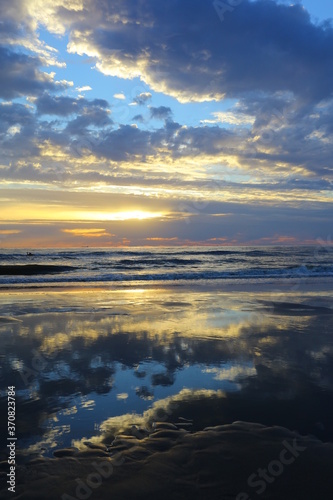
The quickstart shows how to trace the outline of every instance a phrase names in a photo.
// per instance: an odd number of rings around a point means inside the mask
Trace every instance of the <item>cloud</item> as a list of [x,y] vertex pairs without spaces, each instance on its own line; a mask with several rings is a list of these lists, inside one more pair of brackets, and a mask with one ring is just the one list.
[[[262,179],[264,184],[269,184],[269,178],[277,182],[276,186],[282,186],[281,180],[277,181],[279,172],[284,174],[284,189],[312,189],[309,184],[326,189],[329,184],[333,149],[332,125],[330,119],[332,103],[322,104],[306,115],[306,119],[299,119],[298,112],[282,113],[273,108],[271,115],[263,102],[245,101],[240,103],[237,111],[232,112],[236,119],[256,113],[252,127],[249,123],[246,128],[233,127],[228,129],[217,125],[192,127],[179,124],[168,118],[162,127],[152,130],[142,130],[129,125],[114,126],[106,101],[80,99],[44,94],[34,101],[37,112],[30,106],[16,103],[0,106],[0,144],[3,152],[2,161],[8,162],[15,158],[20,160],[21,167],[17,169],[14,162],[10,175],[25,175],[27,179],[36,172],[26,165],[48,158],[46,166],[38,170],[39,175],[53,169],[63,171],[64,167],[59,165],[60,159],[67,164],[84,155],[90,154],[96,158],[125,163],[130,161],[145,162],[146,173],[154,171],[161,162],[176,166],[181,159],[191,162],[195,158],[197,166],[214,164],[221,165],[216,172],[217,179],[229,169],[252,173],[252,184],[259,184],[254,178]],[[153,108],[153,114],[166,119],[169,115],[168,108]],[[41,121],[43,114],[56,114],[62,121]],[[71,176],[83,179],[82,167],[77,164],[77,172],[72,172]],[[286,182],[286,174],[293,174],[292,181]],[[142,115],[137,115],[133,120],[142,121]],[[313,175],[323,177],[322,181],[314,179]],[[99,173],[94,175],[102,180],[103,176]],[[310,176],[311,183],[303,176]]]
[[32,111],[29,106],[17,103],[0,103],[0,146],[2,154],[1,159],[2,162],[11,161],[15,158],[26,157],[30,158],[33,155],[38,155],[39,149],[35,142],[36,119]]
[[230,125],[246,125],[253,124],[256,118],[253,116],[240,113],[237,113],[237,111],[227,111],[225,112],[212,112],[213,119],[209,119],[201,120],[201,123],[205,124],[206,123],[211,124],[222,123],[226,123]]
[[125,100],[126,98],[126,96],[122,93],[117,93],[112,96],[115,98],[121,100]]
[[98,238],[106,236],[115,236],[104,229],[91,229],[81,228],[77,228],[75,229],[62,229],[62,232],[71,234],[74,236],[89,238]]
[[143,123],[144,123],[144,120],[143,115],[139,114],[137,115],[135,115],[132,120],[133,121],[137,121]]
[[74,53],[85,54],[96,58],[98,69],[108,75],[129,78],[138,76],[155,90],[167,93],[182,101],[229,98],[239,97],[246,92],[265,92],[290,91],[301,99],[318,101],[331,96],[333,77],[330,70],[333,62],[333,30],[328,23],[320,25],[313,24],[307,11],[300,5],[282,5],[272,1],[261,0],[255,1],[243,0],[222,24],[212,3],[201,0],[176,0],[171,3],[158,4],[153,0],[145,0],[139,8],[134,0],[107,0],[98,6],[91,0],[85,0],[84,5],[87,12],[73,22],[69,50]]
[[[216,123],[192,127],[171,121],[169,109],[165,107],[151,108],[151,114],[165,120],[162,127],[152,130],[142,130],[129,125],[114,126],[107,101],[100,99],[89,100],[64,96],[55,96],[44,92],[40,97],[31,99],[31,104],[5,103],[0,104],[0,143],[3,165],[13,162],[11,169],[1,171],[8,176],[29,180],[58,178],[52,172],[62,172],[67,170],[66,165],[72,165],[70,174],[66,174],[62,179],[78,178],[83,182],[94,179],[107,180],[107,173],[85,172],[76,160],[88,154],[100,160],[122,163],[129,173],[127,162],[132,161],[143,164],[148,177],[162,162],[170,168],[177,168],[177,162],[181,160],[189,162],[195,160],[198,169],[216,164],[214,178],[220,179],[229,170],[252,174],[252,186],[260,184],[269,186],[274,180],[276,188],[313,190],[315,186],[322,190],[331,188],[331,160],[333,152],[333,130],[331,117],[333,108],[333,102],[326,100],[315,106],[305,109],[286,96],[273,96],[266,99],[262,96],[254,96],[241,99],[226,115],[228,120],[240,123],[246,121],[246,127],[233,126],[227,129]],[[134,116],[133,121],[145,121],[141,114]],[[57,120],[44,120],[44,115],[54,115]],[[126,183],[136,182],[134,177],[132,182],[128,176]],[[41,164],[40,168],[31,167],[37,163]],[[277,177],[283,172],[283,180]],[[221,118],[219,111],[215,118]],[[171,171],[166,176],[173,176]],[[150,181],[146,178],[147,186]]]
[[148,131],[143,131],[135,127],[128,125],[122,125],[117,129],[103,134],[99,141],[92,145],[92,152],[98,156],[102,156],[113,160],[114,161],[126,161],[131,158],[138,157],[142,159],[154,152],[151,142],[151,133]]
[[91,126],[98,127],[107,127],[113,123],[109,115],[109,111],[98,107],[87,107],[82,110],[82,113],[73,120],[68,123],[66,128],[65,133],[69,133],[73,136],[77,135],[80,136],[85,133],[87,128]]
[[6,229],[4,230],[0,230],[0,235],[11,235],[18,234],[22,232],[22,230]]
[[[0,34],[0,45],[10,47],[15,51],[19,47],[18,53],[23,53],[31,55],[38,55],[43,66],[55,66],[65,68],[66,64],[62,61],[58,61],[58,50],[50,46],[39,38],[38,26],[38,22],[31,11],[38,1],[28,3],[23,0],[14,0],[10,2],[2,2],[0,6],[1,31]],[[47,6],[43,5],[44,13]]]
[[179,241],[177,240],[180,238],[176,237],[150,237],[145,239],[147,240],[145,241],[151,242],[155,242],[163,244],[166,243]]
[[0,132],[5,132],[10,127],[14,125],[27,126],[31,127],[34,121],[34,116],[31,110],[27,105],[16,103],[6,103],[2,102],[0,105]]
[[151,118],[156,119],[161,119],[159,120],[167,119],[171,116],[172,112],[170,108],[169,107],[161,106],[159,107],[150,107],[150,110]]
[[84,86],[80,87],[76,87],[76,90],[80,92],[92,91],[91,90],[93,89],[89,86]]
[[0,47],[0,79],[1,83],[0,90],[0,97],[7,100],[22,96],[38,95],[45,90],[56,91],[64,90],[70,86],[70,83],[65,81],[57,82],[54,79],[54,74],[49,74],[40,70],[43,63],[39,57],[31,56],[2,47]]
[[134,103],[138,105],[144,105],[151,100],[152,96],[152,94],[148,92],[145,92],[141,93],[135,97],[134,96],[133,103]]
[[108,102],[102,99],[87,100],[83,98],[76,99],[74,98],[63,96],[54,96],[44,92],[38,99],[33,101],[36,106],[38,114],[42,115],[46,114],[64,116],[82,113],[85,109],[92,108],[99,108],[106,109],[108,106]]

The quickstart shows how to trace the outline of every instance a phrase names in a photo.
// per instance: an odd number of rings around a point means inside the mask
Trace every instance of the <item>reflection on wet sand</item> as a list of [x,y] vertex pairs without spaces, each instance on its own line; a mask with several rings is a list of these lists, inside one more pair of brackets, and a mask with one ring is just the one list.
[[215,409],[227,396],[221,392],[184,390],[177,395],[158,402],[141,416],[129,414],[107,419],[102,425],[98,436],[73,442],[71,447],[55,451],[53,460],[41,458],[18,466],[19,481],[17,487],[18,499],[41,499],[45,498],[65,500],[79,498],[117,499],[150,499],[159,498],[198,499],[248,499],[252,498],[297,500],[326,498],[331,482],[331,470],[333,463],[333,444],[325,444],[313,437],[301,435],[282,427],[243,422],[192,429],[191,420],[180,415],[189,414],[199,416]]
[[[249,425],[249,428],[230,427],[236,421],[259,423],[269,428],[276,425],[307,436],[309,433],[324,441],[333,441],[333,345],[332,332],[333,314],[326,293],[300,296],[291,293],[288,302],[270,294],[204,292],[204,293],[161,290],[36,294],[32,298],[18,293],[3,297],[0,304],[0,335],[2,348],[1,386],[16,384],[18,406],[17,427],[20,446],[18,461],[21,464],[20,491],[30,490],[31,498],[40,498],[37,486],[45,475],[57,474],[69,485],[61,490],[75,497],[75,484],[67,474],[68,460],[82,478],[89,468],[92,455],[110,460],[111,453],[125,450],[130,464],[118,469],[111,479],[118,484],[118,498],[129,498],[129,486],[122,484],[126,474],[134,474],[127,484],[131,484],[141,467],[146,467],[144,474],[162,476],[162,484],[168,466],[177,477],[184,494],[192,492],[193,498],[204,498],[198,494],[207,490],[207,498],[215,498],[214,488],[229,488],[235,498],[239,491],[225,480],[210,477],[209,466],[199,471],[199,456],[205,457],[210,465],[218,459],[223,469],[240,458],[238,448],[232,447],[232,435],[243,451],[242,474],[236,477],[247,482],[254,451],[251,447],[259,436],[267,436],[268,448],[275,449],[282,441],[274,441],[274,432]],[[190,465],[183,477],[173,470],[181,454],[193,453],[193,470]],[[176,440],[156,435],[156,422],[167,422],[174,426]],[[311,439],[306,446],[319,450],[319,461],[331,448]],[[96,498],[107,498],[108,480],[99,489]],[[228,426],[200,434],[207,426]],[[5,398],[0,398],[1,414],[5,414]],[[31,483],[29,474],[33,470],[38,478]],[[152,492],[159,484],[149,479]],[[262,441],[262,457],[269,458]],[[196,443],[202,442],[202,449],[196,454]],[[5,467],[6,450],[2,451],[3,467]],[[157,460],[156,453],[165,453]],[[193,487],[198,484],[196,497]],[[280,432],[288,437],[288,430]],[[48,489],[52,483],[45,480]]]

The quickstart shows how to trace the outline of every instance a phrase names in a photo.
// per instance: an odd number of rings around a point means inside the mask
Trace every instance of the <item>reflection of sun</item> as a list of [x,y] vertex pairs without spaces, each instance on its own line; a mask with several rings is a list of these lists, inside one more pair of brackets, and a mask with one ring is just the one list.
[[163,216],[163,214],[159,212],[149,212],[141,210],[133,210],[129,211],[123,211],[111,213],[109,212],[80,212],[79,217],[86,220],[121,221],[134,219],[138,220],[142,220],[154,218],[158,218]]

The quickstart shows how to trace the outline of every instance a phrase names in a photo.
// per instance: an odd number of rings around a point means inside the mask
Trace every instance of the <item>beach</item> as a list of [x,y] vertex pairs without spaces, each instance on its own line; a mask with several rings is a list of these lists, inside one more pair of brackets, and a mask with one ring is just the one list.
[[[320,284],[267,283],[230,286],[216,281],[208,283],[145,283],[123,286],[80,286],[8,287],[0,293],[0,331],[2,350],[1,387],[16,386],[16,491],[8,492],[5,482],[8,471],[8,448],[1,448],[1,497],[6,498],[154,498],[158,497],[239,499],[260,498],[279,499],[324,498],[331,485],[330,472],[333,460],[333,407],[332,336],[333,312],[329,279]],[[1,391],[1,413],[5,415],[6,393]],[[7,425],[3,420],[1,434],[6,437]],[[256,475],[262,469],[266,470],[266,479]]]

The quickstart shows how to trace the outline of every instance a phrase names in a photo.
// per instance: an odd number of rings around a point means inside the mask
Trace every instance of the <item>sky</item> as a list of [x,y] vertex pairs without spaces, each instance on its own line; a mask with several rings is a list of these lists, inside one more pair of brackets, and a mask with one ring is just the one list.
[[280,1],[274,0],[77,0],[11,0],[0,5],[0,248],[157,246],[164,245],[244,245],[315,244],[320,240],[331,241],[332,215],[333,101],[333,4],[331,0]]

